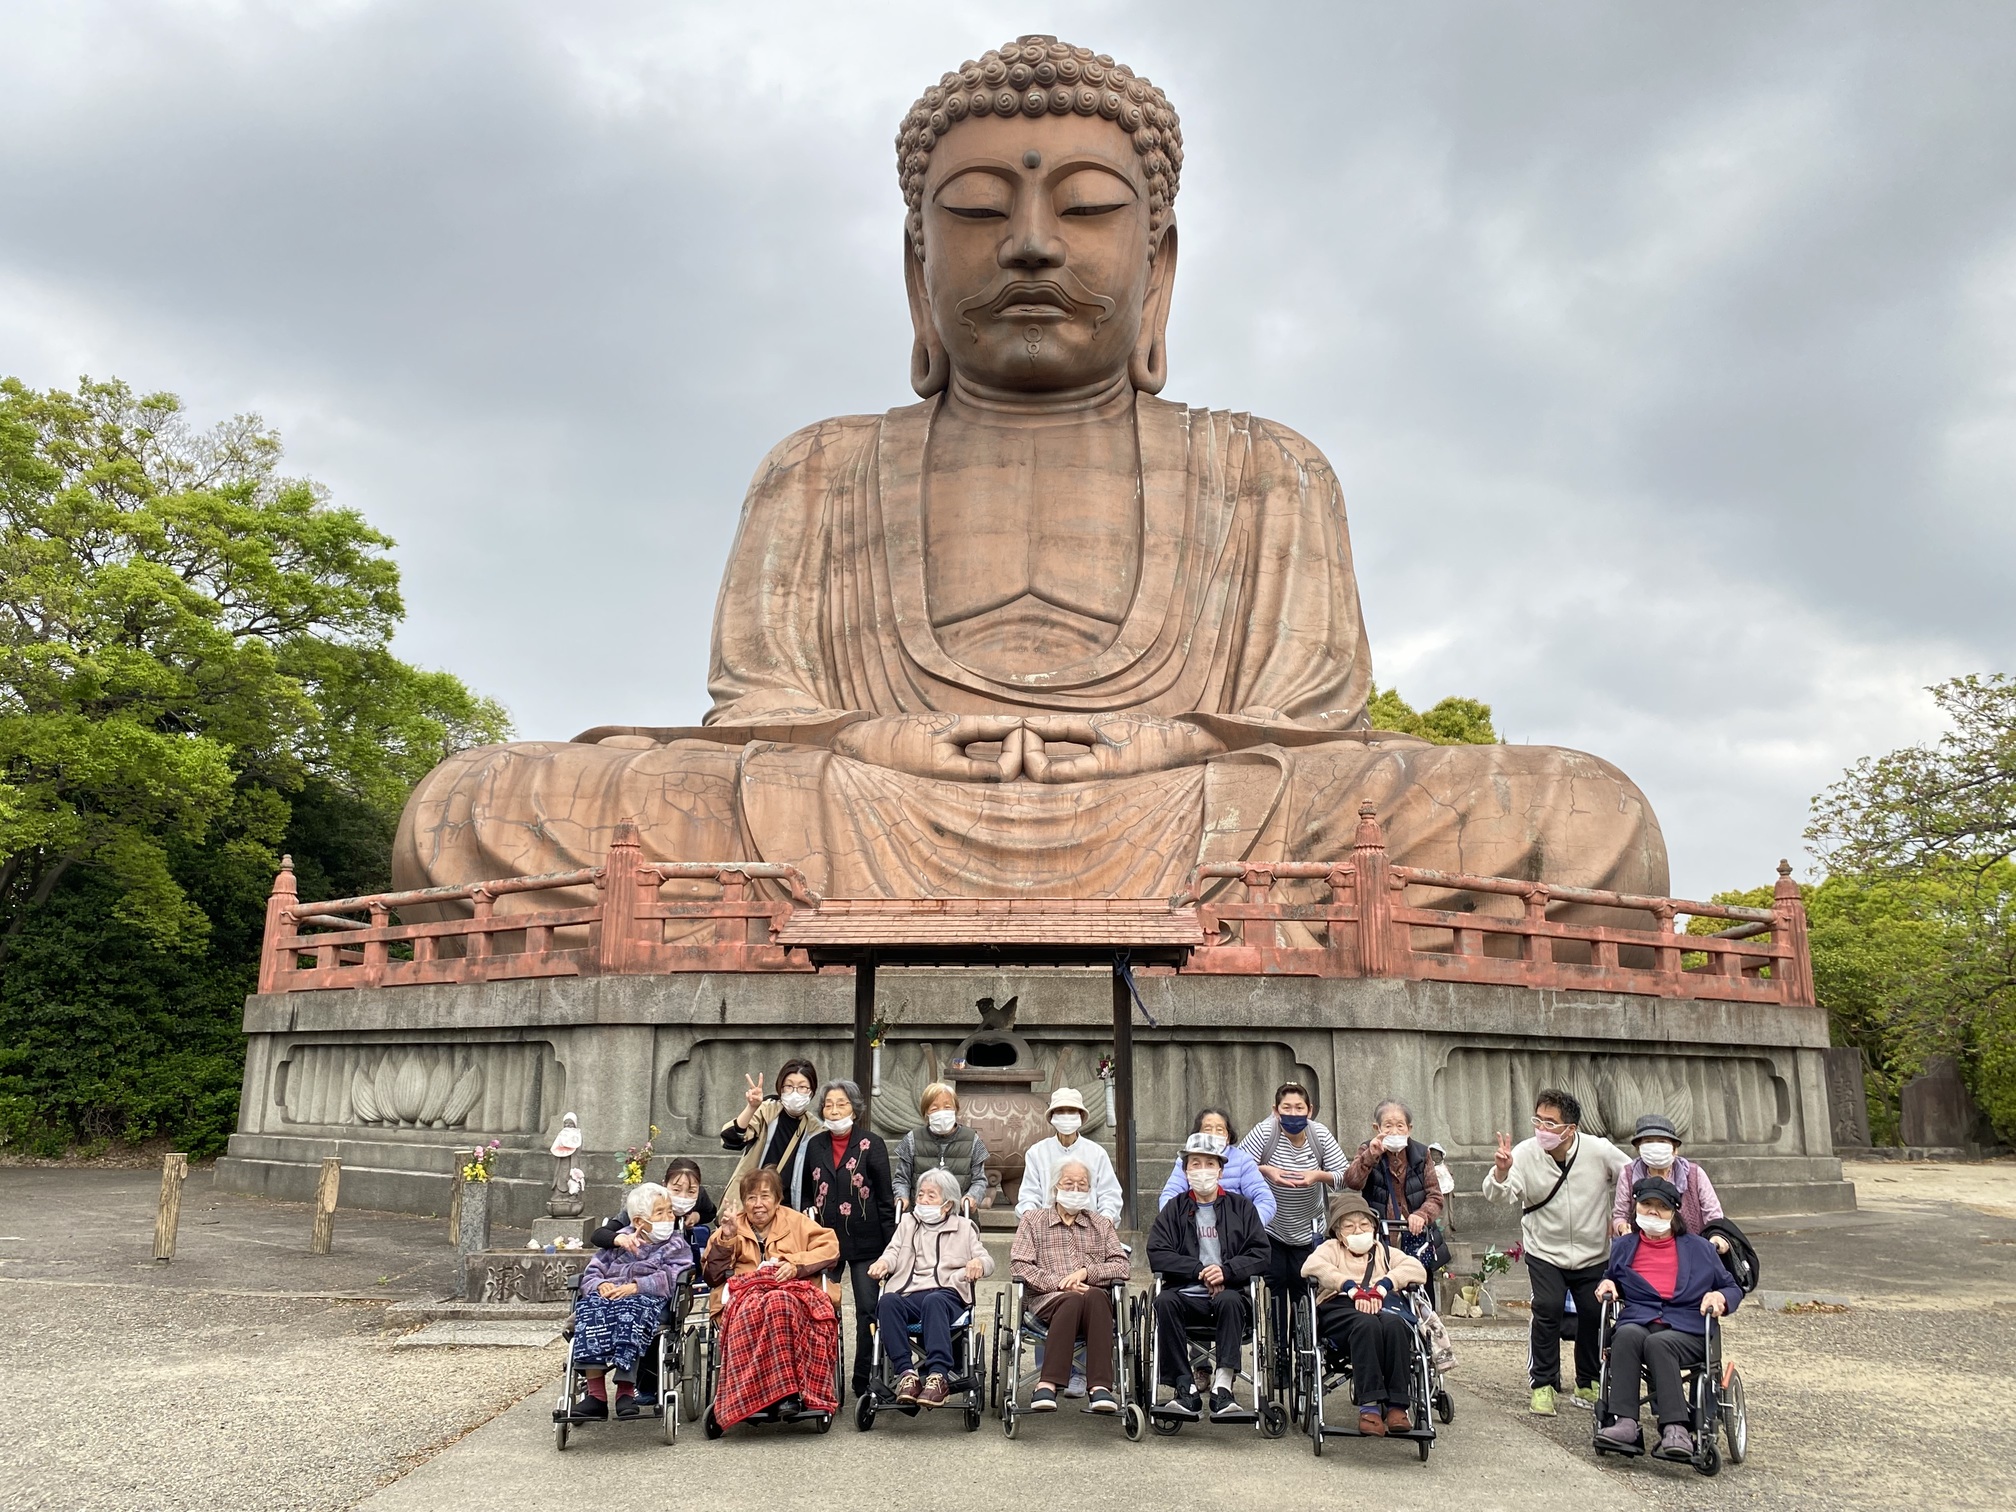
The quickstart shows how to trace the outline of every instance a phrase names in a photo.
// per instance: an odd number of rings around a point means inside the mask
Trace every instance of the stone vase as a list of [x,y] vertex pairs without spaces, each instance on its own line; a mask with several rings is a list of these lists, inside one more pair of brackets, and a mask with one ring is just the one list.
[[458,1253],[465,1255],[485,1252],[491,1248],[491,1183],[486,1181],[468,1181],[463,1184],[457,1238]]
[[1047,1135],[1047,1099],[1032,1089],[1043,1073],[1011,1067],[959,1067],[952,1069],[951,1080],[959,1095],[962,1117],[987,1146],[990,1195],[998,1190],[1002,1202],[1011,1207],[1019,1193],[1026,1148]]

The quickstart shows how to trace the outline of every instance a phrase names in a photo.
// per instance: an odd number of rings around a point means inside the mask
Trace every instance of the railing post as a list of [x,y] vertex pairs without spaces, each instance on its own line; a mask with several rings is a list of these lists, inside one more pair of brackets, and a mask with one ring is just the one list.
[[283,976],[295,968],[291,950],[283,953],[277,944],[281,937],[296,932],[291,912],[299,898],[291,854],[283,856],[267,902],[257,990],[262,994],[279,990]]
[[1353,859],[1358,919],[1357,924],[1358,965],[1361,976],[1380,977],[1394,974],[1394,923],[1390,893],[1390,873],[1383,835],[1373,805],[1367,801],[1359,806],[1360,819],[1354,842]]
[[598,948],[598,969],[604,974],[624,974],[638,971],[639,953],[636,914],[639,902],[638,868],[640,857],[640,837],[634,824],[627,820],[618,823],[606,858],[602,882]]
[[1774,893],[1774,933],[1779,942],[1789,947],[1791,953],[1781,961],[1779,969],[1783,976],[1783,1003],[1796,1006],[1812,1006],[1816,1001],[1808,938],[1807,918],[1800,886],[1792,879],[1789,860],[1780,859]]

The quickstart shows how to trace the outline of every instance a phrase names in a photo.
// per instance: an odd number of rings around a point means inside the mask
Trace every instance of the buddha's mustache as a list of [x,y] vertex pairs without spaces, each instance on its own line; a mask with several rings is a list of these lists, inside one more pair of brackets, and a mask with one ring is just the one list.
[[979,314],[996,317],[1012,305],[1050,304],[1072,315],[1097,309],[1093,327],[1095,333],[1117,309],[1117,300],[1091,289],[1069,267],[1058,267],[1035,279],[1020,273],[1006,274],[981,292],[961,301],[955,306],[956,317],[970,329],[976,342],[980,339]]

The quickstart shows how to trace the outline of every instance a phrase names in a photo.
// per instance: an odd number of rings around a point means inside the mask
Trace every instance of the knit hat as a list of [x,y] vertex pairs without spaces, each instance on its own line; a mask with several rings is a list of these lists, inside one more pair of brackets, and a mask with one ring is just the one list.
[[1639,1142],[1651,1138],[1663,1138],[1677,1144],[1682,1142],[1680,1134],[1668,1118],[1659,1114],[1648,1114],[1637,1119],[1631,1141],[1634,1146]]
[[1633,1185],[1631,1194],[1633,1203],[1646,1200],[1656,1200],[1663,1203],[1676,1213],[1680,1210],[1683,1196],[1671,1182],[1656,1176],[1646,1176]]

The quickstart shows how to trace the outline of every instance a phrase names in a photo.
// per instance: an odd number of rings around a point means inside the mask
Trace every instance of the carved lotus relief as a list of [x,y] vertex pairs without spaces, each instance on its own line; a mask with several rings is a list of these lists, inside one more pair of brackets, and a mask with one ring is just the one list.
[[360,1064],[350,1086],[350,1107],[357,1121],[366,1125],[445,1129],[463,1127],[482,1094],[485,1079],[480,1065],[473,1059],[457,1073],[450,1058],[429,1056],[420,1048],[394,1048],[383,1053],[373,1071]]

